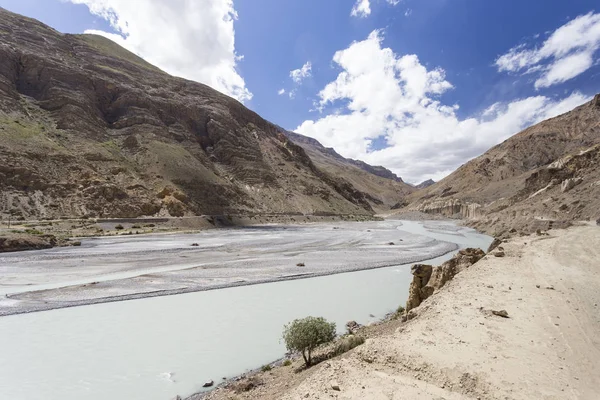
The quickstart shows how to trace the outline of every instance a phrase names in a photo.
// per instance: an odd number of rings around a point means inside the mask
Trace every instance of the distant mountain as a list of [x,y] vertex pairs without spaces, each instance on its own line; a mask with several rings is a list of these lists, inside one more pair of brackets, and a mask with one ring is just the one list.
[[596,96],[593,100],[564,114],[537,124],[515,135],[476,158],[463,165],[449,176],[429,187],[409,196],[407,209],[415,209],[425,212],[469,219],[471,225],[489,232],[499,234],[511,229],[529,231],[560,225],[566,221],[594,219],[600,217],[600,94]]
[[367,199],[375,211],[385,211],[390,209],[407,195],[415,191],[411,185],[404,183],[402,179],[387,169],[381,166],[372,166],[362,161],[345,158],[339,154],[334,149],[325,147],[315,139],[292,132],[284,130],[285,135],[295,143],[301,146],[319,168],[337,177],[341,177],[349,182],[360,191],[368,194]]
[[429,180],[424,181],[417,185],[415,187],[419,189],[423,189],[428,187],[436,183],[431,179],[427,179]]

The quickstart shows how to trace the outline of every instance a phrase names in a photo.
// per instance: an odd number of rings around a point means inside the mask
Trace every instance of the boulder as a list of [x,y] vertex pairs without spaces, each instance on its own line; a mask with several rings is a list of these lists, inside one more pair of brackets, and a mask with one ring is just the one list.
[[214,381],[212,380],[208,380],[210,381],[205,382],[202,387],[205,388],[212,387],[214,385]]
[[361,325],[355,321],[350,321],[346,323],[346,328],[349,334],[354,334],[363,326]]
[[582,182],[583,180],[584,179],[578,177],[576,178],[572,178],[566,179],[562,182],[561,187],[561,192],[564,193],[568,192],[570,190]]

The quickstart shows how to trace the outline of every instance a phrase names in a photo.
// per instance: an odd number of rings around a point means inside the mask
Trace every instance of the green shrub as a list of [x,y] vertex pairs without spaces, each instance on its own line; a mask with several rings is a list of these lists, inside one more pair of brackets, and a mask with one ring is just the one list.
[[137,224],[134,224],[132,227],[132,229],[141,229],[141,226]]
[[403,314],[405,312],[405,308],[401,305],[399,306],[398,307],[396,312],[398,313],[396,314]]
[[330,342],[335,338],[336,330],[335,323],[326,321],[323,317],[307,317],[303,319],[297,319],[284,326],[283,336],[286,346],[289,351],[297,351],[301,353],[307,367],[312,366],[312,351],[321,345]]
[[288,359],[286,359],[282,364],[282,365],[287,367],[288,366],[292,365],[292,361]]
[[263,372],[267,372],[272,370],[272,369],[271,365],[267,365],[269,364],[265,365],[261,368],[262,373]]

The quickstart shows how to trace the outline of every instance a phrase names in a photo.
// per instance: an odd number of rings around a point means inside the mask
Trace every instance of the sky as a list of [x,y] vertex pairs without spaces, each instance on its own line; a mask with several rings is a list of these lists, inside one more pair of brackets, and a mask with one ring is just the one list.
[[417,183],[430,178],[438,181],[464,163],[530,125],[565,112],[590,100],[600,89],[600,4],[595,0],[505,0],[501,1],[459,0],[0,0],[1,7],[39,20],[65,33],[95,33],[105,35],[170,74],[201,82],[235,98],[265,118],[289,130],[313,137],[347,157],[385,166],[409,182]]

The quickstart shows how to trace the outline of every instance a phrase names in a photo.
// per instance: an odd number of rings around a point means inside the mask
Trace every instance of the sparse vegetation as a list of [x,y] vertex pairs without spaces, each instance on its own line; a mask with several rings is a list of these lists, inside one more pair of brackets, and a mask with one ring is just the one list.
[[132,229],[141,229],[141,226],[137,224],[134,224],[132,227]]
[[312,352],[318,347],[323,344],[331,342],[335,338],[336,330],[335,323],[328,321],[321,317],[308,317],[301,319],[297,319],[284,326],[283,336],[286,346],[289,351],[297,351],[302,354],[305,364],[309,368],[312,364]]
[[267,365],[269,364],[265,365],[261,368],[262,373],[263,372],[267,372],[272,370],[272,369],[271,365]]
[[343,354],[358,346],[363,344],[365,342],[365,338],[361,336],[349,335],[348,336],[341,338],[336,344],[334,348],[332,356],[335,356]]
[[282,366],[290,366],[292,365],[292,361],[288,359],[286,359],[282,364]]
[[117,230],[122,230],[125,228],[120,224],[118,225],[116,225],[115,228]]

